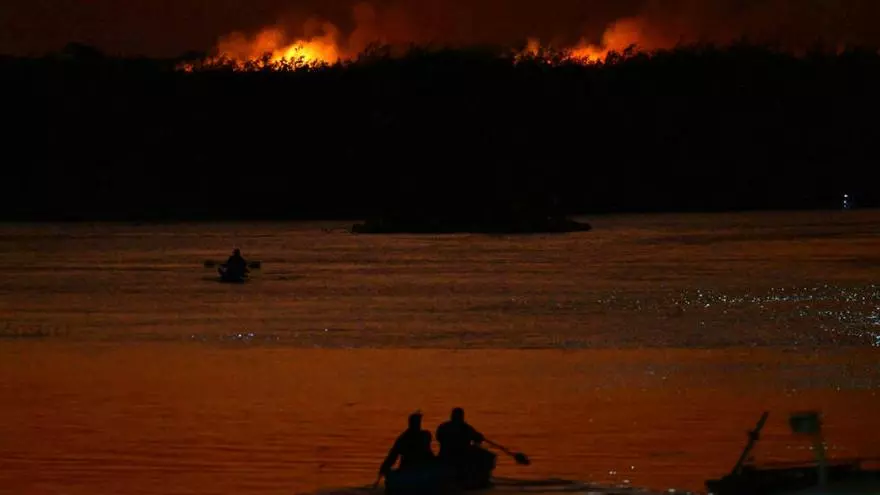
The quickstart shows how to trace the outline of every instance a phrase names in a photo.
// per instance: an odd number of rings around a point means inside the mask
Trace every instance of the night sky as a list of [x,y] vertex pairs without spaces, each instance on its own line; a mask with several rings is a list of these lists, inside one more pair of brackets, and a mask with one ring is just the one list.
[[879,43],[880,2],[873,0],[415,0],[374,1],[367,6],[348,0],[5,0],[0,3],[0,53],[37,54],[59,49],[73,41],[93,45],[111,54],[173,56],[189,50],[209,51],[220,38],[232,32],[254,33],[267,26],[280,25],[293,35],[302,35],[309,20],[334,23],[346,37],[358,28],[371,35],[380,35],[390,42],[440,42],[460,44],[488,43],[517,44],[532,36],[554,43],[572,43],[581,38],[598,43],[604,31],[621,18],[636,22],[643,44],[648,48],[667,46],[680,40],[724,42],[745,35],[760,41],[774,40],[796,47],[808,46],[820,38],[832,43]]

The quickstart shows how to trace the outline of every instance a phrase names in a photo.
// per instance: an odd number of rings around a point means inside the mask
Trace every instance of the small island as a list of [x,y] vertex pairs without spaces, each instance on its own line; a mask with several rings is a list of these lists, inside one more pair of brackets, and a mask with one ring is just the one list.
[[397,233],[424,234],[480,233],[493,234],[529,234],[552,233],[586,232],[592,229],[590,224],[578,221],[565,217],[546,217],[544,218],[528,218],[498,223],[486,223],[478,221],[450,221],[433,219],[411,220],[388,218],[372,219],[352,226],[352,232],[362,234],[393,234]]
[[360,234],[444,234],[467,233],[500,234],[531,234],[584,232],[592,230],[591,224],[577,221],[562,213],[542,209],[524,212],[501,208],[496,208],[489,210],[484,209],[478,214],[461,210],[441,212],[408,211],[386,213],[353,225],[351,231]]

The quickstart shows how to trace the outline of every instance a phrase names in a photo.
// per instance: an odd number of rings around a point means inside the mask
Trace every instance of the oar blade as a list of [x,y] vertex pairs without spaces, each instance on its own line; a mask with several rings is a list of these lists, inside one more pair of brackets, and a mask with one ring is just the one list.
[[517,464],[522,465],[530,465],[530,460],[525,454],[521,452],[517,452],[513,456]]
[[203,264],[204,267],[207,268],[212,268],[216,266],[216,262],[212,260],[205,260]]
[[254,269],[261,269],[261,261],[253,261],[248,263],[248,267]]

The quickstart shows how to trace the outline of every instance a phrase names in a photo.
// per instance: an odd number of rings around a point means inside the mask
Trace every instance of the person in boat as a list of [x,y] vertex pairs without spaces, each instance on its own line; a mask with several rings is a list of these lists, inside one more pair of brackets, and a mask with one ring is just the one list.
[[408,417],[408,428],[398,436],[379,469],[379,474],[387,477],[395,463],[400,459],[398,471],[409,471],[430,465],[434,462],[435,458],[432,448],[432,435],[430,431],[423,430],[421,426],[422,416],[420,412],[415,412]]
[[242,256],[239,248],[235,248],[232,255],[227,259],[224,272],[222,272],[227,278],[243,278],[249,271],[247,262]]
[[497,455],[479,446],[485,440],[485,436],[465,421],[463,408],[457,407],[451,411],[450,420],[441,424],[437,429],[436,437],[440,445],[438,457],[440,461],[453,469],[460,485],[470,488],[481,488],[489,486],[489,478],[495,466]]

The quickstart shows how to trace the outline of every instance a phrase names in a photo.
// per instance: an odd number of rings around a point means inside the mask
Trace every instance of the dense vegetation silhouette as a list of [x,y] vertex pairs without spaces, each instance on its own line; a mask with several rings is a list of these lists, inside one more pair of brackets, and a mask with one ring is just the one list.
[[437,49],[418,47],[396,57],[378,46],[355,62],[315,68],[292,65],[280,71],[259,63],[242,72],[223,62],[187,73],[175,69],[182,60],[109,57],[88,46],[72,45],[60,53],[38,58],[0,57],[4,86],[5,134],[3,216],[8,219],[83,219],[158,220],[215,218],[360,218],[398,213],[418,216],[435,211],[490,215],[540,211],[564,213],[838,207],[843,193],[852,194],[860,206],[878,206],[878,143],[880,139],[880,57],[875,49],[852,48],[838,53],[817,50],[796,57],[767,47],[743,43],[728,47],[690,46],[647,54],[612,54],[604,63],[583,65],[549,53],[518,59],[493,48]]

